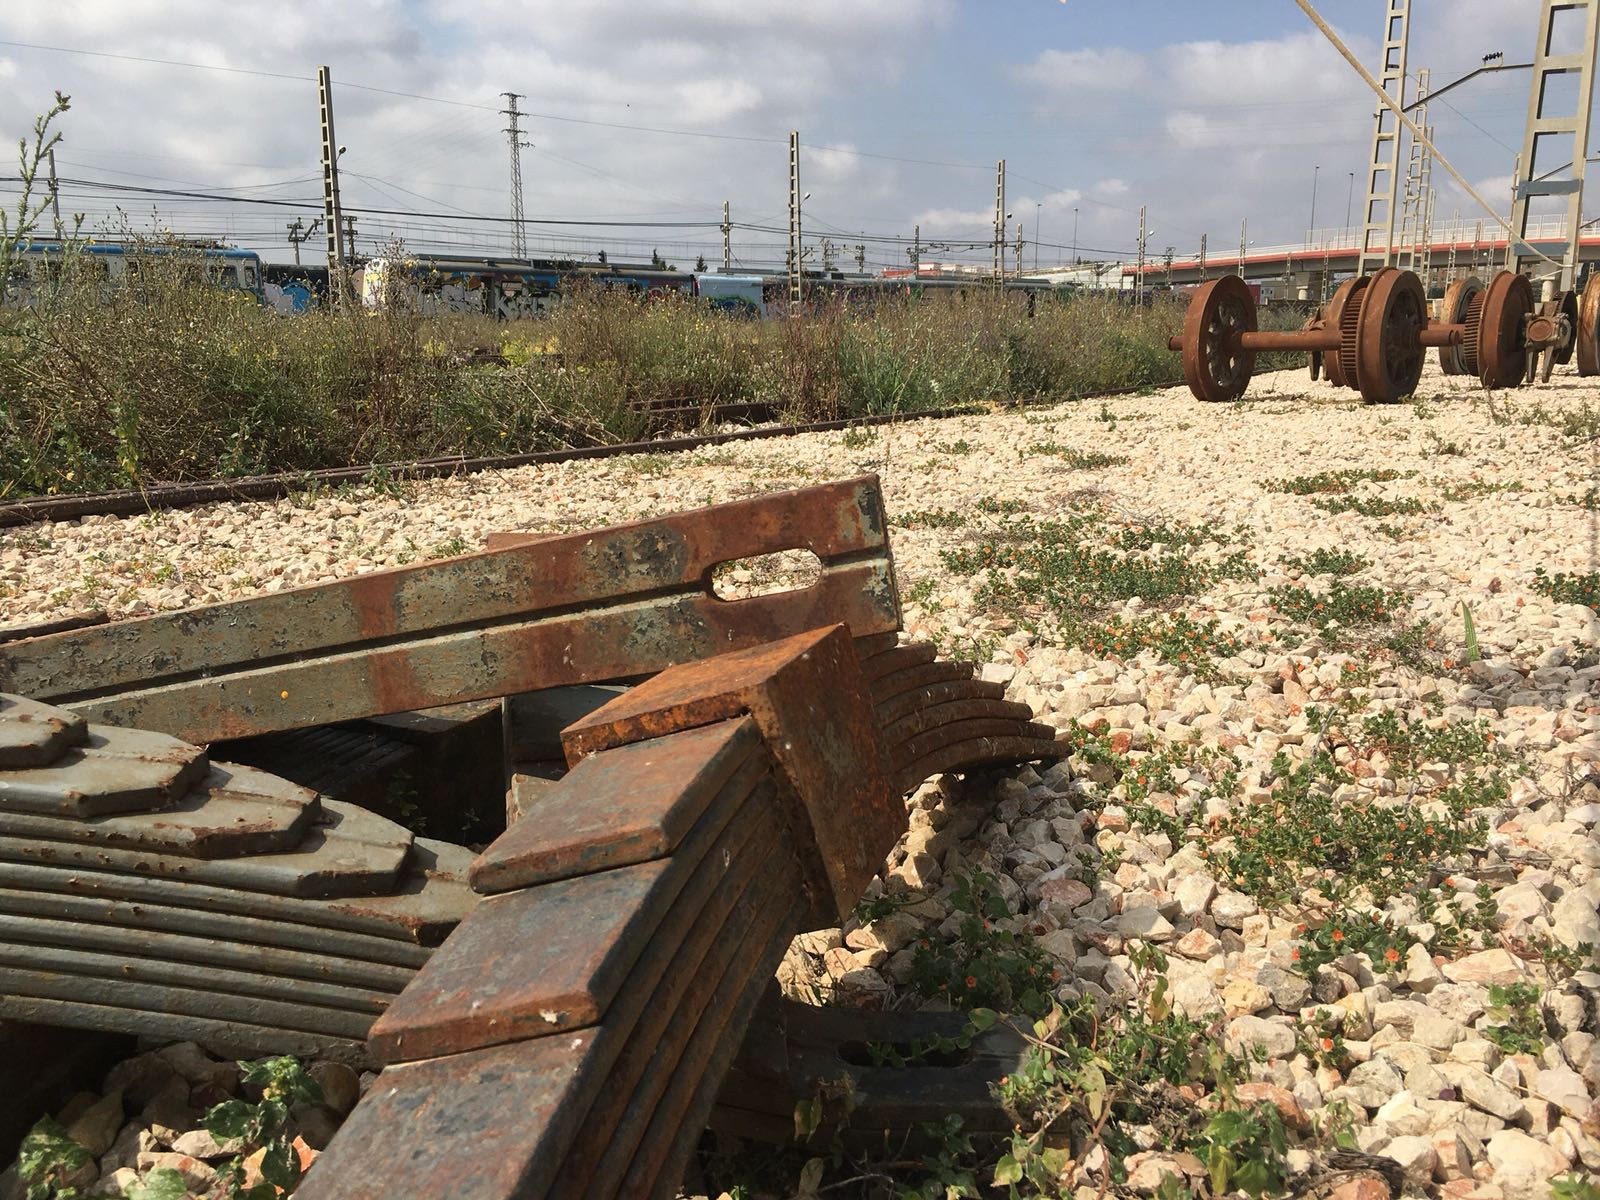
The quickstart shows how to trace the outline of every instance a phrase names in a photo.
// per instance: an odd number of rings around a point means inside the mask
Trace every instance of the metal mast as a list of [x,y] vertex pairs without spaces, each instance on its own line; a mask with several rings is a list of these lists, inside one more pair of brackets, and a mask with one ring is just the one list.
[[324,214],[330,295],[336,305],[349,300],[348,281],[345,274],[346,250],[338,177],[339,150],[335,135],[330,69],[325,65],[318,68],[318,77],[324,200]]
[[801,198],[799,176],[799,131],[791,131],[789,138],[789,236],[788,269],[789,299],[791,311],[798,311],[802,303],[802,260]]
[[1005,238],[1005,160],[1001,159],[997,163],[996,195],[994,225],[994,262],[993,267],[994,279],[997,285],[1003,281],[1004,273]]
[[[1402,223],[1400,241],[1395,258],[1395,265],[1423,274],[1426,285],[1427,258],[1418,255],[1423,242],[1429,196],[1427,191],[1431,177],[1431,154],[1426,141],[1412,138],[1410,142],[1407,173],[1404,191]],[[1432,131],[1427,122],[1427,98],[1430,85],[1430,70],[1423,68],[1418,70],[1416,95],[1411,108],[1413,117],[1431,139]]]
[[[1531,213],[1529,201],[1535,197],[1564,196],[1566,201],[1565,246],[1559,279],[1547,281],[1559,290],[1570,290],[1575,284],[1581,221],[1582,196],[1588,147],[1597,39],[1597,3],[1593,0],[1543,0],[1523,146],[1515,189],[1506,264],[1511,271],[1522,271],[1538,256],[1526,240]],[[1583,40],[1577,52],[1558,54],[1553,51],[1557,13],[1577,11],[1583,18]],[[1556,76],[1576,74],[1577,80],[1575,111],[1558,113],[1547,110],[1566,107],[1571,90],[1559,86]],[[1566,166],[1551,166],[1551,158],[1567,153]],[[1549,150],[1563,140],[1561,134],[1571,139],[1563,149]],[[1541,165],[1539,150],[1548,150]]]
[[[1376,110],[1367,177],[1367,196],[1364,211],[1364,228],[1355,271],[1360,274],[1392,263],[1398,188],[1399,136],[1400,122],[1388,105],[1380,104]],[[1388,9],[1385,24],[1383,57],[1380,85],[1385,94],[1403,107],[1409,27],[1410,0],[1387,0]]]
[[506,92],[501,94],[508,102],[508,107],[500,112],[509,118],[509,124],[503,131],[508,135],[510,151],[510,187],[513,236],[515,256],[526,259],[527,253],[524,220],[524,197],[520,163],[520,150],[524,146],[519,123],[521,114],[517,107],[517,101],[522,98],[520,94]]

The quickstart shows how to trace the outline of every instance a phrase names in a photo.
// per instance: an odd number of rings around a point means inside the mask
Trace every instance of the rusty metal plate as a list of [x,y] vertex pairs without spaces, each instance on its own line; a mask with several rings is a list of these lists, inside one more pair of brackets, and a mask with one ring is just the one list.
[[788,822],[800,854],[813,917],[826,926],[850,911],[906,827],[906,809],[887,784],[878,724],[861,681],[849,633],[842,625],[785,638],[772,644],[680,666],[649,679],[564,732],[569,761],[618,745],[748,713],[754,718],[787,783]]
[[272,931],[278,944],[244,941],[259,929],[255,923],[237,920],[231,933],[223,934],[224,921],[189,923],[187,912],[153,911],[156,906],[110,907],[85,897],[48,897],[52,904],[0,890],[0,946],[27,946],[30,953],[45,947],[91,956],[107,954],[127,959],[179,963],[198,968],[281,976],[301,981],[319,981],[391,996],[400,992],[414,976],[419,963],[400,964],[356,956],[370,947],[369,942],[347,940],[348,954],[326,947],[305,948],[294,944],[286,931]]
[[666,1084],[662,1074],[673,1072],[692,1039],[697,1020],[714,1001],[719,985],[732,973],[740,975],[759,970],[765,949],[798,897],[798,878],[791,851],[781,836],[749,855],[740,877],[725,880],[718,887],[734,893],[721,925],[697,932],[670,974],[661,975],[625,1045],[609,1067],[588,1108],[583,1123],[559,1170],[551,1195],[607,1195],[593,1183],[606,1158],[614,1158],[617,1172],[626,1165],[642,1123],[648,1120]]
[[942,744],[897,770],[894,784],[901,794],[909,793],[932,775],[968,769],[988,764],[1056,760],[1067,757],[1072,751],[1068,741],[1054,741],[1038,737],[1008,735],[1004,736],[980,736],[957,742]]
[[861,664],[862,675],[870,684],[889,672],[931,662],[936,659],[936,648],[929,642],[913,642],[878,654]]
[[137,729],[91,726],[81,745],[67,750],[46,766],[0,770],[0,809],[25,812],[91,816],[147,810],[171,804],[204,779],[210,768],[204,750],[163,734]]
[[[898,628],[899,614],[877,480],[866,477],[435,563],[378,572],[315,587],[0,645],[0,686],[62,705],[103,723],[168,731],[198,743],[524,692],[557,685],[632,676],[838,620],[865,634]],[[720,601],[711,590],[711,571],[722,562],[790,548],[811,549],[823,563],[819,579],[808,588],[735,601]]]
[[100,846],[74,841],[38,841],[0,836],[0,857],[93,869],[114,869],[254,891],[309,898],[386,895],[395,889],[413,839],[408,829],[357,806],[326,800],[300,844],[292,851],[231,859],[209,860],[145,850]]
[[[1004,698],[1006,688],[1001,683],[974,679],[949,681],[903,692],[874,704],[875,713],[888,732],[897,722],[922,709],[956,701],[972,699],[999,700]],[[1032,719],[1033,714],[1029,709],[1024,719]]]
[[21,969],[0,964],[0,995],[9,1000],[30,998],[93,1004],[102,1008],[118,1008],[220,1020],[272,1029],[291,1030],[347,1039],[360,1039],[371,1025],[370,1015],[248,996],[238,996],[204,988],[199,971],[188,985],[176,987],[142,983],[129,979],[98,979],[41,969]]
[[[0,966],[41,973],[52,973],[82,985],[70,998],[105,1003],[117,1003],[123,986],[130,983],[172,987],[284,1002],[311,1010],[338,1010],[362,1016],[369,1025],[391,1000],[399,988],[376,990],[301,975],[285,976],[274,974],[272,966],[241,970],[188,961],[144,957],[111,949],[99,952],[53,944],[19,943],[0,939]],[[11,922],[0,916],[8,936]],[[294,1027],[315,1027],[298,1021]]]
[[[623,1156],[607,1156],[602,1165],[603,1174],[593,1194],[670,1200],[676,1194],[686,1163],[705,1126],[722,1079],[766,987],[783,956],[804,909],[796,902],[752,928],[740,953],[708,1003],[701,1007],[692,1037],[664,1079],[665,1085],[651,1109],[647,1096],[636,1095],[627,1115],[650,1115],[637,1141],[638,1147],[624,1174],[618,1171]],[[646,1080],[664,1080],[662,1071],[652,1071]],[[621,1173],[620,1185],[609,1188],[610,1178]]]
[[909,692],[943,683],[971,681],[974,669],[970,663],[936,660],[932,662],[898,667],[875,680],[870,687],[874,705],[882,705]]
[[1044,747],[1053,747],[1058,732],[1052,726],[1032,724],[1012,719],[977,718],[956,721],[929,729],[897,744],[895,748],[897,768],[906,766],[935,752],[941,747],[969,743],[980,739],[1009,738],[1025,739]]
[[88,734],[87,723],[78,715],[20,696],[0,694],[0,770],[44,766],[53,761],[69,748],[83,744]]
[[734,772],[762,749],[762,740],[752,720],[738,720],[624,746],[579,763],[558,785],[547,787],[542,797],[477,859],[471,870],[471,883],[479,893],[495,893],[657,859],[671,854]]
[[587,1030],[385,1069],[362,1102],[356,1107],[295,1193],[297,1200],[387,1200],[399,1195],[485,1200],[543,1196],[544,1190],[531,1184],[529,1170],[548,1160],[547,1144],[568,1141],[577,1116],[572,1099],[584,1080],[598,1031]]
[[885,740],[892,747],[902,747],[917,736],[944,726],[953,726],[967,721],[984,719],[1031,725],[1034,714],[1032,709],[1025,703],[979,697],[963,697],[922,705],[885,727]]
[[858,636],[854,639],[858,659],[863,665],[863,670],[867,661],[896,648],[899,643],[899,632],[885,632],[876,634]]
[[[49,864],[49,850],[24,841],[0,839],[0,886],[16,894],[39,893],[31,900],[44,915],[59,915],[60,897],[82,897],[122,905],[128,922],[139,927],[167,909],[189,910],[169,927],[214,932],[218,935],[419,967],[427,958],[426,946],[438,945],[478,899],[464,883],[469,850],[418,840],[395,891],[388,895],[346,899],[295,898],[152,876],[148,856],[113,851],[101,852],[98,859],[120,858],[122,870],[98,861],[92,869]],[[110,920],[91,911],[86,920]]]
[[[581,1117],[570,1144],[551,1145],[549,1157],[531,1171],[532,1194],[543,1194],[559,1180],[567,1188],[586,1176],[595,1164],[589,1161],[589,1147],[598,1146],[603,1154],[614,1148],[614,1132],[642,1071],[664,1041],[684,1042],[730,960],[739,952],[743,934],[764,912],[794,902],[798,882],[793,862],[773,809],[751,809],[744,844],[734,851],[725,869],[705,872],[694,883],[700,894],[674,922],[676,938],[654,938],[603,1021],[605,1040],[595,1044],[591,1075],[571,1102]],[[788,856],[773,874],[769,854],[780,849]]]
[[369,1044],[380,1061],[399,1061],[450,1053],[494,1043],[543,1036],[596,1023],[605,1015],[679,896],[706,865],[724,871],[733,845],[741,845],[751,822],[736,815],[749,805],[768,767],[752,759],[717,794],[673,858],[548,883],[487,898],[466,919],[371,1032]]
[[110,1030],[153,1038],[163,1042],[193,1041],[218,1053],[254,1058],[266,1054],[287,1054],[303,1057],[326,1057],[361,1065],[367,1063],[364,1043],[347,1038],[158,1010],[114,1007],[72,1000],[0,994],[0,1018],[89,1030]]
[[0,835],[45,840],[82,841],[208,859],[260,854],[291,849],[300,843],[321,810],[316,794],[255,768],[217,764],[199,786],[170,806],[153,812],[83,818],[44,815],[0,809]]

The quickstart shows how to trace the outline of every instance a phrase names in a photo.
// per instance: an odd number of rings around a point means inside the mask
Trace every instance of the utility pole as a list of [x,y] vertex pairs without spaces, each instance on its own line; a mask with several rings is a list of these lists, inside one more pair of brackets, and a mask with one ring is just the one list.
[[858,269],[858,273],[865,274],[865,248],[864,244],[858,243],[855,247],[856,254],[855,255]]
[[833,272],[834,266],[833,256],[834,246],[830,238],[823,238],[822,243],[822,260],[824,273],[829,275]]
[[789,248],[788,256],[789,298],[791,312],[797,312],[803,303],[801,261],[802,254],[801,199],[799,176],[799,131],[791,131],[789,138]]
[[509,91],[501,94],[508,102],[508,108],[500,112],[509,118],[509,125],[502,131],[508,135],[510,152],[510,186],[514,249],[515,255],[520,258],[527,258],[524,218],[524,198],[520,162],[520,150],[525,144],[521,138],[520,120],[521,114],[516,104],[521,95]]
[[723,206],[723,218],[721,228],[723,239],[723,266],[724,272],[731,272],[731,234],[730,203],[726,199]]
[[343,245],[350,267],[354,268],[356,256],[355,246],[356,240],[356,217],[352,215],[342,215],[345,226],[343,240]]
[[914,278],[920,276],[920,224],[915,224],[914,229],[913,245],[910,251]]
[[1146,232],[1146,206],[1141,206],[1139,213],[1139,225],[1137,249],[1135,281],[1136,295],[1141,303],[1144,283]]
[[288,240],[293,248],[295,266],[301,266],[300,247],[303,242],[309,240],[315,233],[318,226],[321,222],[321,218],[314,219],[309,226],[305,226],[301,218],[297,217],[294,222],[288,224]]
[[995,204],[993,271],[996,284],[1000,283],[1004,277],[1005,197],[1005,159],[997,161],[996,200]]
[[1016,273],[1020,276],[1022,272],[1024,242],[1023,233],[1023,222],[1019,219],[1016,229],[1016,236],[1014,248],[1014,260]]
[[1207,234],[1202,234],[1200,239],[1198,259],[1198,268],[1199,282],[1204,283],[1206,279],[1207,257]]
[[324,220],[329,276],[329,294],[337,308],[351,299],[346,273],[344,231],[338,179],[338,159],[341,148],[337,144],[335,135],[330,68],[321,65],[318,71],[319,101],[321,125],[321,144],[324,191]]
[[1238,273],[1241,279],[1245,276],[1245,262],[1247,254],[1247,217],[1241,220],[1241,227],[1239,249]]

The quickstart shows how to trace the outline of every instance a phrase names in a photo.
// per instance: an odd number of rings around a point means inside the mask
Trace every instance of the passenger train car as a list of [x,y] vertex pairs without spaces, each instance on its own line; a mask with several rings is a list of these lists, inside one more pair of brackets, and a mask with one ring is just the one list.
[[41,288],[61,274],[68,261],[100,278],[109,289],[124,286],[136,279],[144,264],[165,259],[177,260],[180,270],[193,271],[196,282],[249,295],[259,303],[266,304],[263,266],[259,255],[253,251],[209,245],[161,244],[106,242],[65,243],[58,241],[34,241],[20,248],[19,263],[10,280],[4,281],[3,302],[26,305],[34,302]]

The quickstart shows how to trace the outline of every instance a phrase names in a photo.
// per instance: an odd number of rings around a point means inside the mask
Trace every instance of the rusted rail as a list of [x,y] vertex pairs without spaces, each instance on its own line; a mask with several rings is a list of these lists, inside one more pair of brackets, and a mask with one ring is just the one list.
[[[126,516],[241,500],[271,500],[310,489],[362,485],[381,478],[388,481],[442,478],[524,466],[643,454],[678,452],[743,441],[969,415],[974,410],[968,405],[795,424],[770,425],[712,434],[688,435],[644,441],[495,456],[447,456],[431,459],[181,483],[159,483],[146,488],[20,499],[0,503],[0,528],[93,516]],[[1183,384],[1182,378],[1163,382],[1096,391],[1076,399],[1100,399]]]

